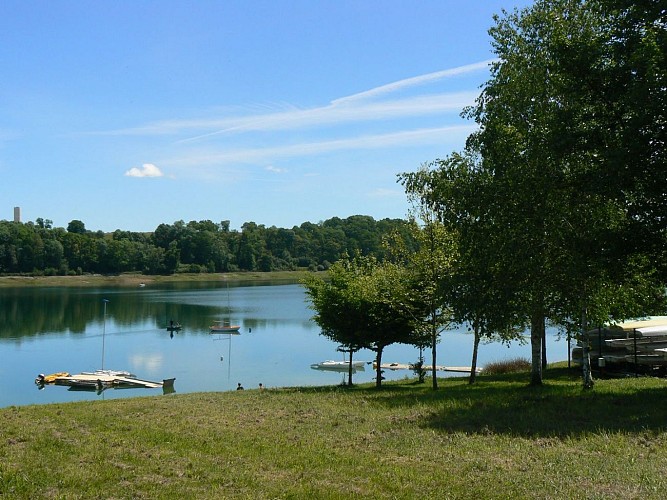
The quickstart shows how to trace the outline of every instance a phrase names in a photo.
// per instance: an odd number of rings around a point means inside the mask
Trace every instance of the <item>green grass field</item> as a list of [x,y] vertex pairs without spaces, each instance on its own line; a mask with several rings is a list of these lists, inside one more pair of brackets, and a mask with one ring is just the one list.
[[10,498],[328,498],[663,498],[667,496],[667,382],[657,378],[636,378],[598,381],[592,391],[582,391],[578,374],[561,367],[548,369],[543,387],[528,387],[528,373],[479,377],[476,385],[469,386],[466,379],[441,379],[438,392],[409,380],[387,384],[380,391],[370,386],[269,389],[178,395],[0,409],[0,494]]

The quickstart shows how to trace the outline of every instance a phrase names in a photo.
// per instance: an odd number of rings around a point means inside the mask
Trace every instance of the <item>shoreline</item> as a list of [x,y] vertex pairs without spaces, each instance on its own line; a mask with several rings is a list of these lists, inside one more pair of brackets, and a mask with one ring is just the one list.
[[138,273],[126,273],[118,275],[87,274],[74,276],[0,276],[0,287],[45,286],[43,287],[70,286],[82,287],[89,286],[106,286],[135,287],[143,285],[184,282],[198,282],[228,280],[232,282],[265,281],[274,281],[297,282],[310,271],[291,271],[257,272],[247,271],[245,272],[215,273],[182,273],[171,275],[145,275]]

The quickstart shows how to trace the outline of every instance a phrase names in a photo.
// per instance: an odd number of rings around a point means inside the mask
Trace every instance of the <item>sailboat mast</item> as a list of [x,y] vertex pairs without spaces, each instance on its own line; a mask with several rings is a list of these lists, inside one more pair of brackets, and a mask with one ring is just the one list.
[[102,356],[101,367],[102,371],[104,369],[105,349],[105,337],[106,325],[107,303],[110,301],[107,299],[103,299],[104,308],[103,319],[103,327],[102,348]]

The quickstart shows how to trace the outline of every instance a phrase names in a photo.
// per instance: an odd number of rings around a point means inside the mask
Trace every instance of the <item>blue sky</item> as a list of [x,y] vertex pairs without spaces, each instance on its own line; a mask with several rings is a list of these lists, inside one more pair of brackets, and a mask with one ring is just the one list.
[[14,206],[21,206],[23,223],[44,217],[60,228],[77,218],[90,230],[152,231],[161,223],[196,220],[230,221],[233,229],[247,222],[287,228],[303,223],[361,214],[377,218],[404,218],[410,208],[396,176],[461,148],[473,125],[460,118],[460,110],[473,102],[488,74],[488,63],[493,57],[488,32],[494,13],[532,4],[529,0],[356,0],[118,1],[110,2],[2,0],[0,8],[0,219],[12,220]]

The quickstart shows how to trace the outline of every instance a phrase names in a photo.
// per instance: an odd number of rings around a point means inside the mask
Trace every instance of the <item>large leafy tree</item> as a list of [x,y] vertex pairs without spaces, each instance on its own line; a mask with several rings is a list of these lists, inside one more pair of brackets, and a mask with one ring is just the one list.
[[351,290],[351,283],[352,275],[348,273],[348,269],[340,263],[333,266],[329,271],[329,279],[325,280],[314,274],[308,274],[302,282],[311,303],[311,307],[315,312],[313,319],[320,326],[322,335],[331,340],[340,344],[345,351],[350,353],[348,376],[348,384],[352,386],[352,363],[354,353],[367,346],[360,328],[363,320],[362,313],[361,298],[356,296]]
[[[419,315],[415,320],[415,344],[421,347],[430,347],[432,364],[431,369],[432,389],[438,390],[437,369],[437,347],[442,333],[454,324],[451,300],[454,266],[457,259],[457,253],[455,233],[439,220],[437,211],[433,210],[433,205],[424,201],[421,190],[407,190],[412,204],[412,222],[410,226],[411,232],[407,234],[394,232],[387,246],[390,250],[388,256],[396,259],[406,267],[410,286],[413,291],[411,295],[410,310]],[[423,379],[421,367],[424,358],[420,358],[419,363],[420,380]]]
[[[651,245],[628,245],[631,233],[643,242],[653,241],[664,229],[665,156],[664,152],[664,108],[647,105],[637,92],[655,96],[663,104],[665,92],[664,10],[651,1],[635,3],[607,0],[543,0],[524,10],[499,17],[490,32],[499,61],[492,67],[492,76],[470,114],[481,125],[480,131],[472,136],[468,146],[480,152],[494,188],[495,230],[499,230],[499,261],[514,279],[524,312],[530,317],[533,360],[532,383],[540,384],[545,319],[574,318],[584,308],[598,312],[588,320],[600,321],[609,317],[613,311],[601,302],[606,290],[651,274],[650,262],[640,257],[650,251]],[[647,306],[647,285],[624,315]],[[659,125],[647,125],[647,113]]]
[[[529,8],[498,16],[490,32],[497,60],[476,104],[465,113],[481,126],[467,141],[465,153],[446,160],[426,199],[439,205],[443,217],[459,225],[461,265],[458,275],[467,279],[458,284],[460,312],[467,311],[468,321],[483,319],[486,328],[525,322],[530,324],[532,352],[532,384],[541,384],[545,355],[544,339],[547,320],[586,328],[586,323],[648,311],[655,304],[661,269],[653,270],[665,247],[665,104],[665,9],[653,1],[632,2],[620,0],[538,0]],[[497,307],[505,300],[505,314]]]
[[[597,181],[610,188],[608,193],[623,200],[628,211],[630,237],[623,242],[631,247],[642,246],[659,255],[665,256],[667,231],[667,9],[663,0],[598,0],[591,3],[597,8],[599,17],[604,19],[606,30],[601,37],[601,47],[597,52],[597,59],[580,81],[586,88],[593,107],[598,110],[600,121],[599,134],[604,146],[598,149],[605,167],[600,173]],[[660,261],[663,275],[667,266],[663,257]]]
[[489,195],[487,190],[489,183],[486,174],[478,167],[478,158],[468,154],[454,154],[449,158],[424,165],[417,172],[401,174],[400,178],[408,193],[420,206],[420,213],[437,214],[437,226],[442,226],[440,232],[448,236],[437,246],[441,249],[447,248],[450,256],[446,261],[445,272],[437,278],[440,283],[441,295],[449,320],[459,324],[467,324],[473,329],[474,335],[470,382],[475,382],[478,349],[481,339],[485,338],[504,341],[514,340],[519,336],[513,326],[522,323],[516,316],[516,308],[505,284],[506,280],[498,271],[494,242],[489,238],[492,221],[485,198]]
[[[391,263],[378,261],[373,257],[356,257],[342,259],[331,266],[326,280],[314,274],[308,275],[302,282],[316,314],[313,319],[321,328],[322,335],[340,344],[350,351],[350,364],[352,360],[352,352],[365,348],[376,352],[376,386],[381,387],[382,373],[381,367],[383,350],[392,343],[414,343],[413,330],[417,314],[413,307],[414,299],[404,267]],[[351,384],[351,371],[348,379]]]
[[484,228],[487,240],[493,242],[497,260],[496,268],[499,274],[506,277],[519,312],[530,323],[532,354],[532,383],[541,384],[542,375],[546,321],[555,296],[555,285],[559,280],[556,274],[565,270],[555,262],[560,259],[561,239],[568,234],[570,214],[559,209],[570,209],[569,199],[578,204],[570,188],[576,179],[563,168],[561,146],[553,142],[558,140],[554,128],[564,104],[560,98],[559,80],[553,74],[553,52],[549,46],[555,32],[561,29],[574,32],[577,28],[571,21],[555,15],[556,3],[563,7],[570,2],[538,2],[531,8],[496,18],[496,24],[490,31],[499,60],[492,68],[492,74],[475,106],[469,113],[482,127],[469,139],[468,147],[481,153],[483,171],[488,172],[490,187],[483,199],[491,209],[490,215],[491,223]]
[[438,389],[437,372],[437,346],[441,333],[452,326],[453,322],[452,311],[447,297],[452,283],[453,265],[456,258],[456,251],[452,233],[448,232],[444,225],[437,220],[433,211],[423,207],[419,212],[423,224],[415,234],[414,238],[418,245],[417,251],[413,253],[409,269],[412,274],[413,290],[419,290],[419,306],[412,308],[421,311],[421,330],[429,339],[432,363],[431,370],[432,387],[434,391]]

